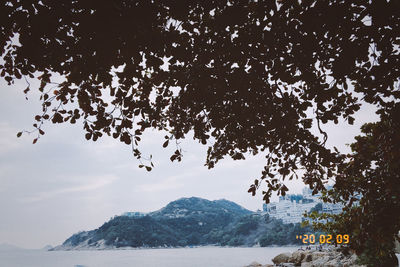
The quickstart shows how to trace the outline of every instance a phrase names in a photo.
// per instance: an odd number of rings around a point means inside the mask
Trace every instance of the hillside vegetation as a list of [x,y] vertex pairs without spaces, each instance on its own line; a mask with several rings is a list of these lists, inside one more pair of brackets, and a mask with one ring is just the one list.
[[305,233],[309,229],[301,228],[299,224],[283,224],[282,221],[271,218],[266,214],[252,212],[230,201],[224,200],[211,201],[193,197],[180,199],[170,203],[165,207],[157,211],[138,216],[116,216],[97,229],[90,231],[86,231],[75,234],[66,240],[63,245],[54,249],[101,249],[127,247],[176,247],[206,245],[233,246],[251,246],[258,245],[262,246],[295,244],[300,242],[296,239],[296,235]]

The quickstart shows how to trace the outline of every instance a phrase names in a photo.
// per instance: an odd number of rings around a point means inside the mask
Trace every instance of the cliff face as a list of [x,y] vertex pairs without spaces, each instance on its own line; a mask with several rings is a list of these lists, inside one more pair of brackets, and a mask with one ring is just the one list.
[[283,245],[294,243],[296,234],[303,230],[297,225],[282,225],[281,221],[270,219],[267,215],[257,214],[242,207],[231,201],[223,200],[211,201],[193,197],[180,199],[170,203],[165,207],[157,211],[138,216],[116,216],[95,230],[80,232],[71,236],[60,246],[54,248],[54,250],[99,249],[105,249],[139,247],[177,247],[203,245],[241,246],[266,245]]

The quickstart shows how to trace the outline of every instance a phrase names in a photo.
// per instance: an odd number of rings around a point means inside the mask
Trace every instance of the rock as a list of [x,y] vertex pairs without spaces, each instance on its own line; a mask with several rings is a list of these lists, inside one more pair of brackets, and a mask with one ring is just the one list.
[[368,267],[364,265],[358,265],[357,262],[358,257],[354,254],[346,255],[346,256],[339,250],[335,248],[328,248],[321,251],[300,250],[292,253],[283,253],[278,255],[272,259],[275,265],[262,265],[258,263],[253,263],[247,267],[271,267],[275,266],[284,267],[293,267],[297,266],[306,267]]
[[358,258],[354,253],[349,259],[352,264],[356,264],[354,263],[356,262]]
[[327,262],[326,262],[324,266],[327,267],[343,267],[343,264],[339,261],[335,259],[331,260]]
[[281,264],[282,263],[287,263],[292,255],[290,254],[292,253],[282,253],[278,255],[272,259],[272,262],[277,265]]
[[312,254],[310,253],[306,253],[302,261],[303,262],[311,262],[312,260]]
[[[324,256],[318,255],[316,259],[312,261],[312,266],[317,267],[325,267],[327,262],[329,261],[329,256]],[[314,259],[314,256],[313,257]]]
[[328,255],[324,252],[320,252],[316,251],[311,253],[312,259],[312,261],[314,261],[322,257],[326,257]]
[[244,267],[262,267],[262,264],[261,264],[257,262],[253,262],[248,265]]
[[273,265],[269,264],[267,264],[263,265],[257,262],[252,262],[251,264],[244,266],[247,267],[274,267]]
[[284,253],[280,254],[273,258],[274,266],[289,267],[299,266],[304,267],[367,267],[363,265],[357,265],[357,255],[353,254],[346,256],[336,249],[328,248],[327,250],[321,251],[296,251],[292,253]]
[[296,251],[294,252],[293,252],[289,260],[287,261],[294,263],[296,265],[301,265],[301,263],[305,257],[307,253],[304,251]]

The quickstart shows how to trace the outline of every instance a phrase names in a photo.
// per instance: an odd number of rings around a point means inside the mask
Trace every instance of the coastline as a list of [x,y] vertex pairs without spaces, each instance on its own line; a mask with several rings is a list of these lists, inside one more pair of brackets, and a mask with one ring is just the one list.
[[116,250],[142,250],[151,249],[149,250],[156,249],[184,249],[207,248],[266,248],[264,249],[271,248],[281,248],[296,249],[301,246],[295,245],[275,245],[264,247],[258,245],[254,246],[224,246],[214,245],[209,245],[190,246],[178,247],[161,246],[155,247],[125,247],[105,246],[99,247],[87,246],[83,246],[73,247],[60,245],[52,248],[46,251],[93,251]]

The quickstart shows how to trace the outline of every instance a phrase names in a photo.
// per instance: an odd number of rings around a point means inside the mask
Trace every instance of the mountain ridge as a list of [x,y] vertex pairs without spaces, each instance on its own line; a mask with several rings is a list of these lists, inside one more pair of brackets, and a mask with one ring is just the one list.
[[[123,215],[114,217],[96,229],[77,233],[68,238],[62,245],[53,248],[52,250],[106,249],[143,247],[147,248],[158,247],[179,247],[204,245],[235,246],[273,245],[274,240],[280,244],[286,244],[295,243],[294,234],[290,237],[288,233],[294,230],[300,233],[299,225],[295,226],[282,227],[282,222],[271,218],[266,214],[257,213],[246,209],[231,201],[224,199],[210,201],[199,197],[190,197],[188,198],[181,198],[171,202],[161,209],[138,216],[131,216]],[[283,232],[277,240],[273,234],[266,232]],[[133,211],[124,214],[138,214]]]

